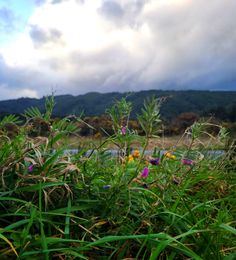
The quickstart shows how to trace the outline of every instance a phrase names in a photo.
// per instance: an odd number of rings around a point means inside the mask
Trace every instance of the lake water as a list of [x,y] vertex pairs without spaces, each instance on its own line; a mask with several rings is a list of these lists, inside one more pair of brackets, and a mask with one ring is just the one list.
[[[225,153],[225,151],[223,150],[209,150],[207,151],[203,151],[201,152],[204,156],[211,157],[215,158],[223,156]],[[75,155],[76,154],[79,152],[81,152],[81,150],[77,149],[66,149],[65,152],[65,154]],[[109,149],[104,152],[113,156],[117,155],[117,150],[113,149]],[[146,150],[145,153],[145,155],[152,155],[153,151],[154,150]],[[168,151],[166,150],[161,150],[160,152],[160,156],[161,156]],[[93,150],[89,150],[85,152],[85,156],[90,154],[92,151]]]

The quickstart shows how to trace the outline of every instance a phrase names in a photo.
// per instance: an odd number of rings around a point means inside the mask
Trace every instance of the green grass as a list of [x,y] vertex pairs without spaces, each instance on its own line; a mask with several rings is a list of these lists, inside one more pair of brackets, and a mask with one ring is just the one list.
[[[92,143],[76,154],[70,155],[63,153],[67,146],[55,145],[62,138],[66,138],[77,131],[76,125],[65,118],[60,121],[52,121],[51,116],[53,105],[53,97],[46,102],[47,112],[39,115],[36,109],[26,111],[27,121],[14,136],[9,137],[7,132],[2,132],[0,139],[0,224],[0,259],[123,259],[127,258],[138,259],[236,259],[236,198],[235,156],[232,149],[218,158],[208,158],[199,148],[198,143],[204,124],[197,123],[185,131],[187,135],[191,134],[191,141],[188,147],[171,149],[169,156],[160,154],[161,148],[153,150],[152,158],[145,156],[144,151],[148,146],[150,139],[157,133],[159,122],[159,106],[155,104],[156,98],[147,102],[139,118],[146,136],[140,137],[128,127],[129,114],[131,110],[131,104],[127,104],[125,100],[116,103],[110,112],[114,125],[114,135],[110,136],[102,143]],[[39,118],[46,124],[50,125],[50,133],[45,137],[30,137],[31,123],[35,118]],[[126,153],[136,139],[141,143],[140,153],[136,158],[130,157],[135,154],[131,152],[128,160]],[[0,125],[18,122],[14,116],[3,119]],[[227,141],[227,134],[222,130],[217,138],[222,144]],[[112,156],[107,151],[112,144],[117,150],[117,156]],[[146,166],[149,170],[149,174],[145,179],[140,175]],[[159,158],[159,165],[153,165],[149,162],[153,158]],[[186,165],[181,161],[185,158],[191,159],[191,165]],[[125,134],[120,133],[121,126],[126,126],[127,130]],[[210,149],[205,146],[203,150]]]

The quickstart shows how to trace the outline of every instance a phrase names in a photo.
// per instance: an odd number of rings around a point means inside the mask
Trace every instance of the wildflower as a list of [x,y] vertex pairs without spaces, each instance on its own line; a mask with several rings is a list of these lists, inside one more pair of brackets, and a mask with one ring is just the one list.
[[149,185],[145,183],[142,185],[144,189],[149,189]]
[[145,160],[144,163],[146,165],[150,164],[149,163],[149,161]]
[[174,160],[176,159],[176,156],[170,153],[171,152],[166,152],[165,155],[167,158]]
[[160,159],[158,158],[154,159],[151,159],[150,162],[153,166],[154,165],[158,166],[160,161]]
[[33,164],[30,164],[28,167],[28,172],[32,172],[34,167]]
[[141,173],[140,177],[143,178],[147,178],[149,173],[149,170],[146,166]]
[[104,185],[102,188],[106,190],[111,188],[111,185]]
[[126,134],[126,127],[124,126],[122,126],[121,130],[121,134],[124,135]]
[[137,159],[138,158],[140,157],[140,153],[139,150],[135,150],[133,153],[133,157]]
[[183,159],[182,162],[184,165],[193,165],[193,160],[189,159]]
[[128,162],[134,161],[134,157],[131,155],[129,155],[128,158]]

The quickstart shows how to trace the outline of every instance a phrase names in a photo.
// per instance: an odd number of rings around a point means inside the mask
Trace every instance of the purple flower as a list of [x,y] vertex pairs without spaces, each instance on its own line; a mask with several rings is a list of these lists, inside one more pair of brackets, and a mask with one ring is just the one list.
[[106,190],[111,188],[111,185],[104,185],[102,188]]
[[28,166],[28,172],[32,172],[34,167],[34,165],[32,164]]
[[144,183],[143,186],[144,189],[149,189],[149,188],[148,184]]
[[147,178],[149,173],[149,170],[146,166],[141,173],[141,178]]
[[126,127],[124,125],[121,129],[121,134],[124,135],[126,134]]
[[182,163],[185,165],[193,165],[193,160],[189,159],[182,159]]
[[160,158],[155,158],[157,159],[151,159],[149,162],[153,165],[154,165],[158,166],[160,161]]

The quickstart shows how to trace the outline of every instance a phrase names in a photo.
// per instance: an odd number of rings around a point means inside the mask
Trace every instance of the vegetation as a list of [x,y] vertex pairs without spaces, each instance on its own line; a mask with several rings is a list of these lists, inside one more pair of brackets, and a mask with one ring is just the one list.
[[[84,95],[75,96],[67,95],[56,96],[55,99],[57,105],[54,110],[54,116],[59,117],[64,117],[70,114],[80,115],[84,112],[85,116],[100,116],[104,114],[107,108],[111,108],[114,101],[119,100],[123,97],[127,97],[127,101],[132,103],[133,107],[131,114],[132,119],[136,119],[136,114],[140,113],[142,105],[145,99],[149,98],[154,95],[162,98],[165,100],[160,108],[161,112],[162,120],[167,121],[168,124],[178,116],[183,113],[189,112],[194,113],[201,117],[207,117],[212,116],[223,121],[236,122],[236,92],[192,91],[174,91],[152,90],[147,91],[144,91],[128,93],[120,93],[116,92],[103,94],[99,93],[88,93]],[[22,113],[29,107],[37,107],[41,112],[45,112],[45,98],[40,99],[24,98],[14,100],[0,101],[0,115]]]
[[[77,122],[82,119],[68,117],[58,120],[52,120],[54,97],[46,98],[45,113],[36,108],[29,109],[24,113],[25,120],[23,124],[17,116],[6,116],[0,122],[0,180],[1,184],[0,189],[0,259],[7,259],[154,259],[235,259],[236,240],[235,163],[234,143],[223,153],[217,154],[213,151],[204,152],[195,146],[208,124],[196,122],[183,133],[189,137],[189,146],[184,149],[174,148],[164,153],[157,146],[149,155],[145,152],[151,137],[156,139],[160,128],[160,104],[158,99],[154,97],[146,101],[137,119],[145,135],[141,136],[129,126],[132,103],[123,98],[106,111],[111,120],[113,132],[107,134],[107,139],[98,143],[91,143],[86,147],[81,147],[77,153],[70,153],[65,145],[60,145],[60,140],[79,132]],[[224,127],[218,126],[219,130],[216,137],[224,144],[229,139]],[[139,150],[132,151],[132,143],[137,139],[142,145]],[[108,148],[111,142],[116,148],[112,153]]]

